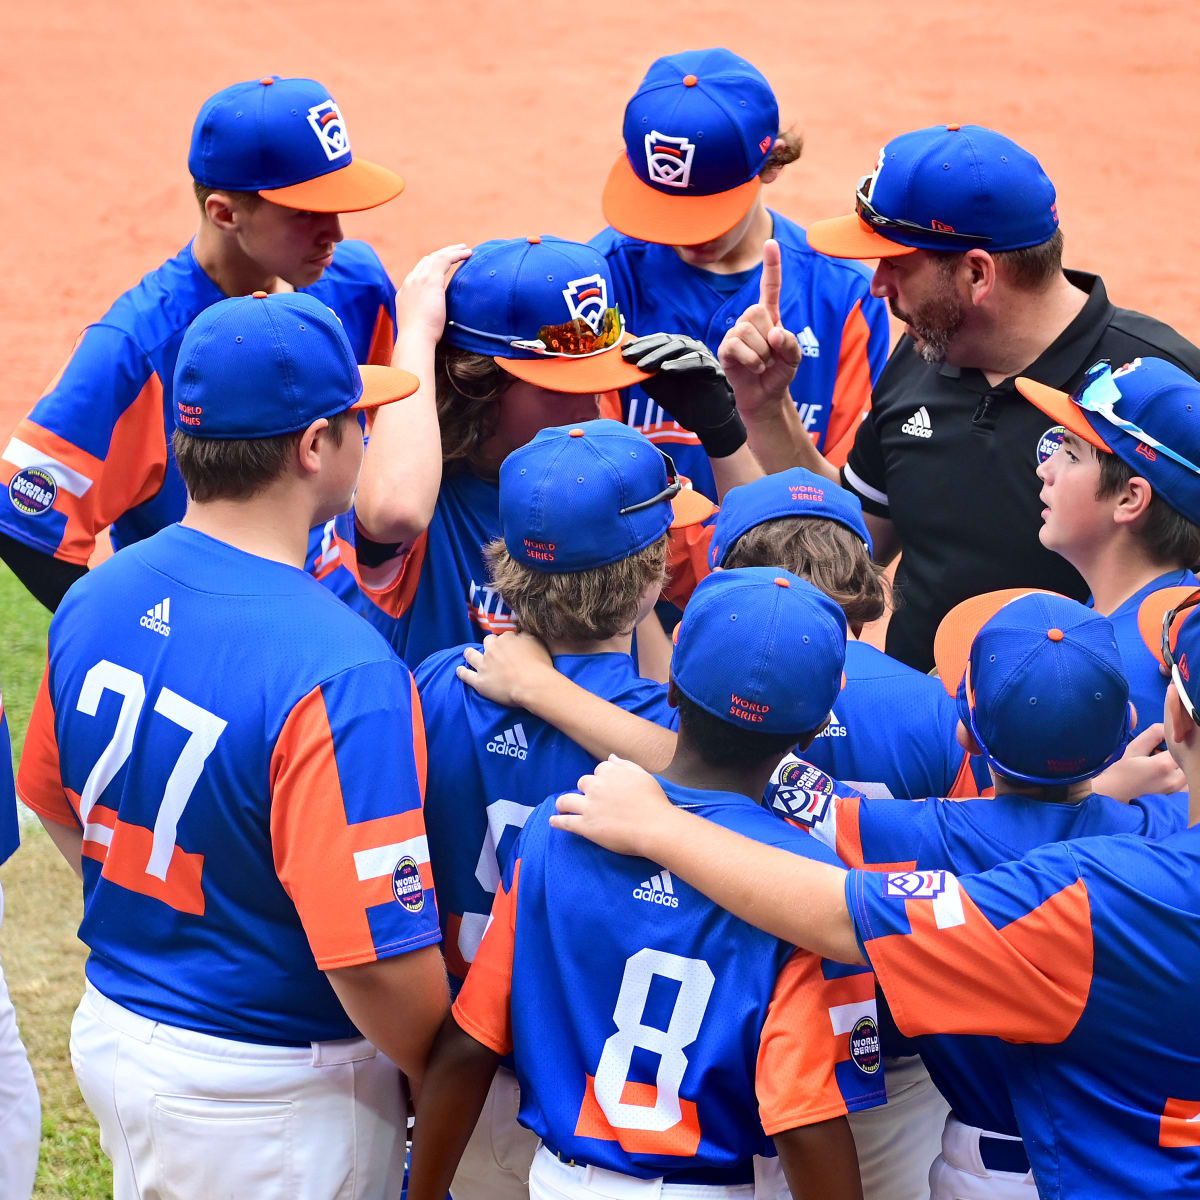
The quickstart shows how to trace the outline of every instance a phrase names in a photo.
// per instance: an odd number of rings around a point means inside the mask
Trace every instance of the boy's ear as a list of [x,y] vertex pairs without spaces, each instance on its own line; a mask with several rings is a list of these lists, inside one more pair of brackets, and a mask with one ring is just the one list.
[[982,756],[982,751],[972,733],[960,719],[956,728],[956,737],[961,747],[969,754],[973,756]]
[[807,737],[797,742],[796,749],[800,751],[806,750],[830,725],[832,718],[832,713],[830,713],[821,724]]
[[1141,476],[1132,476],[1124,489],[1116,499],[1113,515],[1114,522],[1119,525],[1130,525],[1145,515],[1153,498],[1153,491],[1148,481]]
[[668,680],[668,687],[667,700],[669,705],[674,708],[678,708],[678,692],[673,676]]

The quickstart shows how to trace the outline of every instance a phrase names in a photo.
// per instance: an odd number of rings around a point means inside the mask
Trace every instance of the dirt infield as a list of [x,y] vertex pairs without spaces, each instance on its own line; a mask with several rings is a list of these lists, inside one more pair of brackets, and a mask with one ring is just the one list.
[[629,8],[530,0],[515,4],[368,2],[239,6],[144,0],[74,0],[68,5],[6,5],[0,18],[6,62],[8,182],[2,193],[7,266],[0,287],[0,347],[8,366],[0,404],[0,435],[5,435],[57,369],[83,325],[101,315],[116,294],[180,247],[195,224],[185,165],[190,124],[201,99],[231,81],[267,73],[315,75],[332,88],[348,118],[357,152],[399,168],[410,186],[393,206],[346,219],[346,233],[373,241],[398,282],[417,255],[444,242],[541,231],[586,238],[601,225],[598,192],[619,146],[623,103],[654,56],[687,47],[726,44],[746,55],[772,79],[784,117],[807,135],[806,155],[769,192],[769,202],[802,222],[848,210],[852,186],[889,135],[939,120],[977,121],[998,127],[1036,152],[1057,186],[1070,263],[1100,271],[1116,301],[1164,317],[1192,339],[1200,337],[1198,101],[1193,72],[1200,43],[1200,8],[1161,0],[978,0],[940,10],[882,0],[754,6],[699,0],[659,0]]

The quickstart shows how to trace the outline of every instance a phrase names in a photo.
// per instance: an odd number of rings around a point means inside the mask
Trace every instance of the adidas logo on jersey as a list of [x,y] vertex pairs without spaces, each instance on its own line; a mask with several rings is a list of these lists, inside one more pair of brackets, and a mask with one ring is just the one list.
[[908,435],[928,440],[932,435],[932,430],[930,418],[925,406],[921,406],[901,427],[901,431]]
[[822,737],[848,737],[846,728],[840,721],[835,714],[831,713],[829,723],[823,731],[817,736]]
[[633,889],[632,894],[634,898],[665,907],[678,908],[678,898],[674,893],[672,878],[668,871],[664,870],[644,881],[637,887]]
[[802,356],[807,357],[818,358],[820,351],[819,341],[809,326],[805,326],[803,330],[799,331],[796,335],[801,350]]
[[170,599],[166,598],[148,610],[140,619],[139,624],[164,636],[170,636]]
[[521,724],[519,723],[497,735],[485,745],[488,752],[524,761],[527,756],[527,741]]

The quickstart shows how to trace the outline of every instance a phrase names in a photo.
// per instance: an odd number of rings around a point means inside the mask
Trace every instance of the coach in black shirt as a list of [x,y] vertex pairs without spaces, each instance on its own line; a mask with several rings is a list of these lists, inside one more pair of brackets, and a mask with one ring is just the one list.
[[[1039,462],[1055,450],[1062,433],[1016,391],[1012,380],[1021,374],[1070,393],[1093,362],[1107,358],[1120,365],[1144,354],[1167,358],[1200,378],[1200,351],[1160,321],[1112,305],[1098,276],[1063,270],[1054,188],[1035,159],[1010,140],[982,127],[951,125],[904,134],[884,147],[874,172],[859,183],[855,214],[811,225],[808,240],[817,251],[845,258],[879,259],[871,293],[885,298],[906,329],[874,389],[871,410],[861,426],[840,480],[862,500],[878,558],[885,562],[903,550],[896,581],[902,601],[888,626],[887,652],[924,671],[932,665],[932,638],[942,615],[967,596],[1004,587],[1037,586],[1085,599],[1088,591],[1073,567],[1040,545]],[[778,395],[778,383],[800,360],[782,329],[761,338],[763,315],[750,310],[721,349],[756,454],[769,472],[798,464],[837,478]]]

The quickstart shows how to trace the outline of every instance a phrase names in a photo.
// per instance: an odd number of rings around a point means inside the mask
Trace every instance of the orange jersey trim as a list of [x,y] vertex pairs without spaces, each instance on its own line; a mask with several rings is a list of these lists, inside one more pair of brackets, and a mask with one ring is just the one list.
[[1167,1099],[1160,1125],[1159,1146],[1165,1148],[1192,1148],[1200,1146],[1200,1100]]
[[680,608],[684,608],[698,584],[711,572],[708,562],[708,557],[714,529],[713,525],[694,525],[668,530],[667,580],[662,593],[663,597]]
[[63,786],[53,704],[48,685],[48,663],[36,696],[20,762],[16,783],[17,792],[24,804],[42,818],[71,827],[79,828],[78,799],[72,804]]
[[392,366],[396,334],[395,326],[385,307],[381,305],[376,321],[366,361],[368,365]]
[[848,866],[876,871],[907,871],[916,869],[916,860],[910,860],[884,863],[866,862],[862,844],[861,821],[862,797],[835,797],[831,801],[836,807],[836,839],[835,851]]
[[502,883],[494,899],[491,921],[473,961],[466,973],[465,982],[453,1007],[454,1018],[461,1028],[479,1042],[500,1055],[511,1054],[513,1047],[511,1012],[511,996],[517,901],[521,864],[519,859],[515,865],[511,889],[505,890]]
[[[701,1138],[697,1106],[695,1102],[680,1098],[681,1120],[663,1132],[612,1127],[606,1118],[595,1095],[595,1077],[589,1074],[586,1078],[585,1092],[575,1130],[575,1136],[617,1142],[627,1153],[695,1157]],[[651,1084],[626,1081],[620,1102],[638,1107],[653,1108],[657,1101],[657,1087]]]
[[860,425],[870,407],[872,390],[868,349],[871,329],[862,313],[862,303],[859,299],[849,312],[844,323],[839,352],[839,364],[831,404],[830,416],[825,435],[824,457],[836,468],[844,466]]

